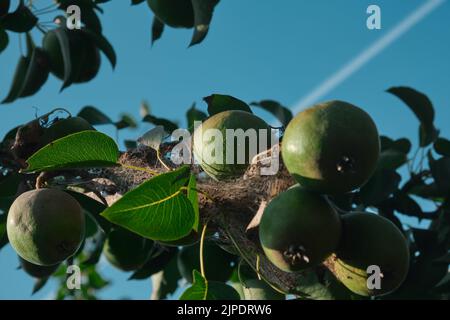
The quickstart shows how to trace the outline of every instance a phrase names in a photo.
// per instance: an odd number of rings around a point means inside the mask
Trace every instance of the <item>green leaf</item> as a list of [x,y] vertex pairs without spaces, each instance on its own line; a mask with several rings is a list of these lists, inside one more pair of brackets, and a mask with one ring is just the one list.
[[433,106],[431,102],[427,96],[422,93],[415,90],[411,88],[405,87],[393,87],[387,90],[387,92],[391,93],[403,101],[413,112],[421,123],[420,128],[420,146],[426,146],[433,142],[437,137],[437,131],[434,126],[434,117],[435,115]]
[[194,284],[190,287],[181,295],[180,300],[240,300],[240,297],[237,291],[232,287],[224,283],[212,281],[207,281],[198,271],[194,270],[193,272]]
[[86,33],[92,40],[95,43],[99,50],[103,52],[108,59],[113,69],[115,68],[117,61],[117,57],[115,51],[113,47],[107,39],[101,34],[94,32],[90,30],[84,29]]
[[208,104],[208,112],[210,116],[224,111],[233,110],[238,110],[245,111],[251,113],[252,112],[248,104],[238,99],[228,95],[214,94],[202,99]]
[[106,240],[106,236],[105,234],[101,234],[95,239],[94,246],[87,254],[83,261],[81,263],[83,267],[96,265],[100,260],[103,250],[104,244]]
[[409,153],[411,150],[412,145],[410,141],[406,138],[402,138],[394,141],[393,142],[390,148],[399,152],[401,152],[405,154],[405,155]]
[[164,24],[164,23],[155,16],[154,16],[152,25],[151,34],[152,34],[151,41],[152,45],[159,39],[160,39],[163,33],[165,25]]
[[2,102],[3,104],[6,103],[10,103],[16,100],[19,96],[23,86],[29,63],[30,63],[30,58],[23,56],[22,55],[19,59],[15,72],[10,90],[7,96]]
[[387,149],[391,148],[392,144],[393,144],[394,140],[386,136],[381,135],[380,138],[380,143],[381,151],[383,151]]
[[435,141],[434,146],[434,148],[437,153],[443,156],[445,156],[450,157],[450,141],[444,138],[439,138]]
[[194,11],[194,33],[191,42],[189,46],[192,46],[199,43],[203,41],[207,34],[209,30],[209,26],[212,19],[213,13],[215,7],[219,2],[219,0],[192,0],[192,3]]
[[28,166],[23,172],[30,173],[30,172],[49,171],[63,169],[106,167],[117,166],[119,151],[117,146],[113,139],[102,133],[95,131],[83,131],[78,133],[72,134],[57,140],[40,149],[27,160]]
[[38,20],[37,18],[25,4],[23,0],[21,0],[18,6],[14,12],[6,14],[2,19],[2,26],[6,29],[11,31],[16,32],[22,33],[30,31],[36,24]]
[[180,239],[191,231],[195,222],[195,214],[192,206],[189,200],[183,192],[189,182],[190,170],[186,165],[176,170],[158,175],[143,183],[133,190],[128,192],[120,199],[101,214],[110,221],[144,237],[154,240],[168,241]]
[[191,173],[188,185],[187,197],[191,203],[195,216],[195,221],[192,229],[197,232],[199,232],[199,210],[198,197],[198,193],[196,187],[196,179],[195,175]]
[[7,33],[4,29],[0,27],[0,53],[6,49],[9,43],[9,38]]
[[46,53],[40,48],[35,47],[32,52],[32,54],[27,69],[22,87],[20,90],[19,97],[27,97],[35,94],[44,84],[47,80],[50,72],[50,62]]
[[151,300],[159,300],[168,298],[168,295],[173,294],[176,290],[178,286],[178,282],[181,278],[181,276],[178,269],[176,257],[173,257],[164,269],[156,274],[152,275],[152,291]]
[[194,122],[197,121],[202,121],[206,119],[208,117],[206,113],[195,108],[195,102],[187,112],[186,114],[187,122],[189,130],[195,129],[194,128]]
[[22,175],[17,173],[13,173],[0,181],[0,209],[6,212],[8,211],[16,196],[19,188],[19,186],[22,180]]
[[96,108],[92,106],[85,106],[78,114],[79,117],[81,117],[87,121],[92,125],[100,125],[113,124],[113,121],[105,114]]
[[150,257],[142,267],[134,272],[129,278],[128,280],[141,280],[146,279],[159,272],[165,269],[168,264],[173,260],[176,260],[176,257],[179,250],[175,247],[164,247],[162,252],[155,256]]
[[163,118],[159,118],[149,114],[142,119],[143,122],[147,122],[152,124],[156,126],[163,126],[166,131],[170,133],[178,129],[178,125],[171,121]]
[[279,103],[275,101],[271,100],[263,100],[259,102],[253,102],[249,105],[259,107],[269,112],[277,118],[284,127],[286,127],[293,117],[291,110],[283,106]]

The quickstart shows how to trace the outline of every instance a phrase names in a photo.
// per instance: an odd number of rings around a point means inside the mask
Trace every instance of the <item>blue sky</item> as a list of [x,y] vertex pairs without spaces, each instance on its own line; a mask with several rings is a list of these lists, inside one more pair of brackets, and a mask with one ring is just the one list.
[[[195,101],[199,108],[205,108],[201,98],[214,93],[230,94],[249,102],[264,99],[275,99],[288,106],[295,106],[299,100],[366,48],[389,32],[400,21],[427,1],[423,0],[386,0],[382,1],[348,0],[284,0],[225,0],[218,5],[209,35],[203,44],[187,49],[191,34],[190,30],[166,29],[162,38],[152,48],[150,44],[150,30],[152,14],[145,4],[131,8],[128,0],[115,0],[102,6],[106,12],[102,17],[104,33],[114,46],[118,55],[117,68],[113,72],[105,58],[98,77],[86,84],[75,85],[59,93],[61,83],[52,77],[36,95],[7,105],[0,105],[0,137],[15,125],[31,120],[35,113],[43,114],[57,107],[64,107],[76,114],[84,105],[94,105],[115,119],[124,111],[139,116],[139,106],[142,100],[148,100],[155,115],[172,119],[184,124],[186,109]],[[429,95],[435,106],[437,118],[436,124],[446,136],[450,136],[450,129],[444,121],[449,119],[450,113],[448,96],[450,80],[450,3],[447,1],[364,66],[319,100],[342,99],[360,106],[370,113],[376,122],[381,133],[397,138],[407,136],[417,141],[417,121],[409,110],[398,100],[384,91],[391,86],[404,85],[413,87]],[[10,247],[0,250],[0,298],[30,298],[32,280],[16,270],[17,260]],[[106,264],[102,264],[104,276],[115,283],[99,296],[106,298],[125,297],[147,299],[150,294],[150,281],[126,281],[127,276],[115,271]],[[5,96],[10,85],[19,51],[17,36],[11,36],[9,48],[0,55],[0,95]],[[366,8],[371,4],[378,4],[382,11],[382,30],[368,30],[366,26]],[[121,133],[121,138],[136,138],[150,127],[143,125],[138,130]],[[33,298],[47,298],[53,286],[49,286]],[[37,7],[44,7],[50,2],[46,0],[35,1]],[[269,121],[273,120],[267,113],[260,114]],[[104,132],[112,134],[112,129],[106,127]]]

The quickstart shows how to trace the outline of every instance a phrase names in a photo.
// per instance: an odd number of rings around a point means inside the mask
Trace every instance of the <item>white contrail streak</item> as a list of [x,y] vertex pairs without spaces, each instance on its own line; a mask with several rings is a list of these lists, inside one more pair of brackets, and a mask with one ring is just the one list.
[[316,102],[357,71],[391,44],[438,7],[443,4],[446,0],[429,0],[422,5],[399,23],[391,30],[367,48],[324,81],[311,92],[297,102],[293,108],[294,113],[296,113],[308,106]]

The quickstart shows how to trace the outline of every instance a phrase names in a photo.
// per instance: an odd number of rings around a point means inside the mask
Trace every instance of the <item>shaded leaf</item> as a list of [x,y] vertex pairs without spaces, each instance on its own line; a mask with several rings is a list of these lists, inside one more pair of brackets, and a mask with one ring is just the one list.
[[45,286],[48,281],[49,277],[43,277],[45,278],[41,278],[35,279],[35,283],[34,283],[32,291],[32,295],[36,294],[38,292]]
[[401,180],[401,177],[395,170],[385,169],[376,170],[376,171],[369,181],[361,188],[360,193],[361,202],[367,206],[375,205],[388,198],[396,191]]
[[208,115],[204,112],[197,109],[196,110],[195,103],[189,108],[186,114],[188,129],[190,130],[194,129],[194,122],[197,121],[202,121],[208,117]]
[[214,8],[219,2],[219,0],[192,0],[192,3],[194,11],[194,33],[191,42],[189,46],[192,46],[199,43],[203,41],[207,34],[209,30],[209,26],[213,15]]
[[198,271],[194,270],[193,275],[194,281],[192,286],[190,287],[181,295],[180,300],[240,300],[240,297],[237,291],[232,287],[224,283],[212,281],[207,281]]
[[101,216],[101,214],[107,207],[102,203],[84,194],[77,192],[66,190],[72,197],[74,197],[84,210],[88,212],[102,230],[104,233],[108,233],[111,228],[111,223]]
[[413,112],[421,123],[420,128],[420,144],[422,147],[427,145],[433,142],[437,136],[437,131],[434,126],[434,109],[432,104],[428,97],[422,93],[415,90],[411,88],[405,87],[392,87],[386,91],[396,96],[404,102]]
[[4,29],[0,27],[0,53],[5,50],[9,43],[9,38],[7,33]]
[[450,157],[443,157],[437,160],[433,160],[430,152],[428,156],[429,162],[430,170],[437,186],[442,193],[446,195],[450,193]]
[[10,0],[3,0],[1,1],[0,2],[0,18],[7,14],[9,11],[10,4]]
[[174,247],[168,247],[164,248],[162,252],[156,256],[150,257],[142,267],[134,272],[129,278],[129,280],[139,280],[146,279],[159,272],[165,269],[169,262],[176,259],[175,258],[178,252],[178,248]]
[[65,169],[103,167],[117,166],[119,151],[116,144],[113,139],[102,133],[95,131],[83,131],[78,133],[72,134],[57,140],[40,149],[27,160],[28,166],[23,172],[27,172],[50,171],[60,169]]
[[145,1],[146,0],[131,0],[131,5],[137,5]]
[[392,144],[390,148],[402,153],[407,154],[410,152],[412,145],[410,141],[406,138],[400,138],[402,139],[395,140]]
[[94,32],[85,29],[86,34],[89,36],[98,48],[99,50],[103,52],[108,59],[113,69],[115,68],[117,61],[117,57],[115,51],[113,47],[107,39],[101,34]]
[[245,111],[251,113],[252,112],[248,104],[238,99],[228,95],[214,94],[202,99],[208,104],[208,112],[210,116],[225,111],[234,110],[238,110]]
[[79,117],[81,117],[87,121],[92,125],[98,125],[113,124],[113,121],[105,114],[96,108],[92,106],[85,106],[78,114]]
[[153,20],[151,33],[152,33],[151,41],[152,45],[159,39],[160,39],[164,30],[164,23],[155,16],[154,16]]
[[293,117],[291,110],[283,106],[279,103],[275,101],[271,100],[263,100],[259,102],[253,102],[249,105],[259,107],[269,112],[277,118],[284,127],[286,127]]
[[407,156],[405,153],[398,151],[394,149],[388,149],[381,152],[380,155],[377,165],[378,169],[396,169],[400,167],[406,163],[407,161]]
[[7,96],[2,102],[3,103],[8,103],[12,102],[18,98],[22,89],[30,60],[28,57],[21,56],[19,59],[15,72],[10,90]]
[[168,298],[168,295],[173,294],[176,290],[178,286],[178,281],[182,278],[178,270],[177,261],[176,257],[173,257],[164,269],[156,274],[152,275],[152,291],[151,300],[159,300]]
[[124,129],[127,128],[137,128],[137,124],[135,120],[131,115],[127,114],[123,114],[120,120],[114,124],[118,130]]
[[394,142],[394,140],[386,136],[381,135],[380,138],[380,145],[381,151],[383,151],[387,149],[391,148]]
[[450,141],[444,138],[439,138],[435,141],[434,146],[434,148],[437,153],[443,156],[445,156],[450,157]]
[[20,97],[27,97],[35,94],[44,84],[47,80],[50,72],[50,63],[47,54],[40,48],[36,48],[33,49],[31,57],[25,75],[23,84],[19,94]]
[[145,116],[142,121],[145,122],[147,122],[153,124],[157,126],[163,126],[166,131],[170,133],[178,129],[178,125],[171,121],[163,118],[159,118],[154,116],[150,114],[149,114]]
[[136,188],[128,192],[120,199],[102,213],[102,216],[112,222],[144,237],[154,240],[170,241],[179,239],[188,234],[194,225],[195,219],[195,215],[191,204],[189,200],[183,192],[188,183],[190,174],[189,167],[185,166],[173,171],[156,176],[140,185]]
[[0,215],[0,249],[4,247],[9,241],[8,241],[6,225],[7,219],[7,214],[5,213],[1,214]]
[[404,193],[399,193],[395,195],[393,205],[394,203],[394,209],[399,212],[406,215],[420,218],[424,218],[423,212],[419,204],[412,198],[406,194]]
[[132,140],[124,140],[124,144],[126,149],[129,150],[137,148],[137,142]]
[[61,54],[63,59],[64,71],[64,75],[63,84],[61,88],[61,92],[63,90],[72,84],[73,80],[71,57],[71,52],[69,37],[67,33],[68,32],[65,28],[62,27],[52,30],[54,33],[59,43],[59,47],[61,50]]
[[2,19],[2,25],[5,29],[16,32],[22,33],[30,31],[36,24],[38,20],[37,18],[25,4],[23,0],[21,0],[18,6],[14,12],[6,14]]

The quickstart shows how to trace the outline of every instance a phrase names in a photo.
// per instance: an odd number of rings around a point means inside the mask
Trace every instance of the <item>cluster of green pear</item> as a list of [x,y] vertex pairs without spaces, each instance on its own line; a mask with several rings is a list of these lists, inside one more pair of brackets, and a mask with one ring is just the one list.
[[[278,268],[287,272],[299,272],[317,266],[331,257],[334,275],[349,289],[356,294],[367,296],[381,295],[391,292],[400,286],[407,274],[409,266],[409,251],[406,239],[400,230],[390,221],[378,215],[365,212],[357,212],[340,215],[326,196],[347,193],[361,187],[371,176],[375,169],[379,155],[379,138],[376,126],[368,114],[358,107],[339,101],[332,101],[311,107],[298,114],[288,125],[282,141],[282,155],[285,166],[298,183],[286,191],[279,194],[266,207],[261,219],[259,230],[260,241],[267,258]],[[367,283],[372,273],[370,266],[375,266],[380,272],[380,285],[376,287]]]

